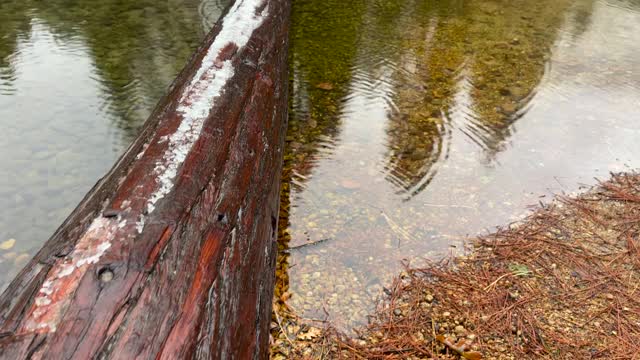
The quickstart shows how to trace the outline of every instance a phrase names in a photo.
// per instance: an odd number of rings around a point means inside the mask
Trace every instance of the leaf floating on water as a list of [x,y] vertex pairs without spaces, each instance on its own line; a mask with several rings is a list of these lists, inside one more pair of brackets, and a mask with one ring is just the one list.
[[332,84],[327,82],[323,82],[316,85],[316,88],[328,91],[333,90],[333,88],[334,88]]
[[12,248],[15,245],[16,241],[15,239],[10,239],[1,243],[0,244],[0,250],[8,250]]

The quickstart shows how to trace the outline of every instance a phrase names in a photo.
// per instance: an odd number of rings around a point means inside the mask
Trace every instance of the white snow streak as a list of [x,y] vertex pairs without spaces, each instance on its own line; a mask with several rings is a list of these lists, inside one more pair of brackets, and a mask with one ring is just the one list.
[[[182,95],[177,111],[183,118],[176,132],[169,136],[167,149],[160,160],[156,164],[154,171],[158,180],[158,188],[150,197],[147,203],[146,212],[148,214],[154,211],[156,203],[170,192],[175,185],[174,180],[177,175],[178,169],[184,161],[201,133],[205,121],[227,82],[232,78],[235,72],[231,60],[216,61],[221,51],[231,44],[235,44],[238,52],[247,44],[253,33],[262,23],[268,12],[267,5],[261,13],[256,14],[257,9],[263,4],[264,0],[238,0],[223,20],[222,27],[203,59],[200,67]],[[138,233],[142,232],[145,220],[141,219],[137,224]]]

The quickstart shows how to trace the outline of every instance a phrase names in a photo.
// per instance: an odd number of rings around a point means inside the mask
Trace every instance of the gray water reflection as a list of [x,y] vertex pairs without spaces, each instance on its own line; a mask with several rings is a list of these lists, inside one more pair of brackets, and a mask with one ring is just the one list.
[[124,1],[106,0],[50,1],[10,0],[0,2],[0,122],[3,132],[0,144],[0,291],[14,275],[61,223],[95,182],[107,171],[130,142],[156,103],[223,9],[227,1],[217,0]]
[[640,99],[640,5],[627,1],[566,0],[562,1],[353,1],[343,15],[331,1],[295,3],[292,49],[293,97],[284,176],[280,237],[283,252],[279,260],[277,294],[292,293],[288,305],[307,318],[325,318],[325,310],[337,325],[347,328],[363,321],[384,284],[400,271],[402,259],[439,258],[457,250],[466,235],[473,235],[524,217],[527,207],[549,198],[552,193],[578,191],[580,184],[594,184],[594,177],[606,178],[609,172],[639,168]]

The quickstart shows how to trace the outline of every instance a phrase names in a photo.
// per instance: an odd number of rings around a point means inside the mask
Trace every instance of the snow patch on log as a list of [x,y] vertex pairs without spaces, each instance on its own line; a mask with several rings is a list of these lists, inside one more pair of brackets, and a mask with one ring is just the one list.
[[[170,193],[175,184],[174,180],[177,175],[179,167],[185,160],[201,133],[204,123],[215,104],[215,100],[221,95],[224,87],[235,74],[231,55],[228,59],[223,58],[225,50],[235,46],[236,53],[246,46],[253,33],[262,23],[264,19],[268,14],[268,6],[264,6],[264,0],[238,0],[230,10],[226,17],[222,20],[221,29],[202,60],[201,65],[189,84],[185,88],[178,105],[177,111],[183,118],[177,130],[169,136],[167,149],[161,159],[156,164],[154,171],[158,178],[158,188],[150,197],[147,203],[146,214],[154,212],[156,203]],[[138,233],[142,232],[144,225],[144,218],[137,225]],[[262,6],[264,10],[259,11]]]
[[55,332],[57,324],[73,294],[80,280],[85,275],[87,266],[97,263],[107,250],[111,247],[116,231],[119,227],[118,219],[113,219],[98,217],[92,223],[70,254],[60,263],[53,267],[46,280],[41,287],[38,292],[33,305],[30,310],[30,315],[25,323],[23,331]]
[[[237,0],[220,24],[221,28],[202,60],[200,67],[182,92],[176,111],[182,118],[179,126],[173,134],[162,136],[157,143],[167,143],[166,149],[154,167],[157,188],[149,195],[141,214],[132,214],[130,206],[125,212],[127,218],[98,216],[79,239],[71,253],[52,267],[38,292],[32,305],[27,311],[26,320],[20,329],[25,332],[55,332],[89,266],[97,263],[117,238],[121,240],[130,236],[129,229],[131,225],[135,225],[135,231],[142,234],[145,224],[145,216],[153,212],[157,203],[173,190],[178,171],[200,136],[205,122],[215,105],[215,101],[222,95],[224,88],[234,76],[235,72],[233,61],[235,57],[248,43],[254,31],[259,28],[268,14],[268,7],[265,0]],[[143,159],[150,145],[146,143],[135,158],[138,160]],[[232,234],[232,244],[235,244],[235,230]],[[122,208],[129,205],[128,200],[122,203]]]

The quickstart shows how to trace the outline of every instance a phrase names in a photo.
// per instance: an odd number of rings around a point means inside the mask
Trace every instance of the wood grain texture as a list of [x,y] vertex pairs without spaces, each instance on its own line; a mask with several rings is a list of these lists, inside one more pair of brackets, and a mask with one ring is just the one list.
[[267,358],[276,250],[276,236],[280,178],[287,114],[287,54],[290,4],[288,0],[264,0],[256,11],[265,15],[244,47],[229,46],[220,51],[217,61],[231,61],[235,72],[215,101],[197,139],[178,168],[173,187],[149,211],[148,202],[158,187],[157,168],[167,151],[167,137],[176,131],[184,119],[177,109],[186,90],[219,32],[228,13],[216,25],[160,102],[135,141],[104,178],[96,184],[74,211],[0,297],[0,359],[90,359]]

